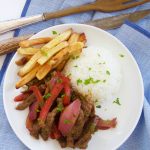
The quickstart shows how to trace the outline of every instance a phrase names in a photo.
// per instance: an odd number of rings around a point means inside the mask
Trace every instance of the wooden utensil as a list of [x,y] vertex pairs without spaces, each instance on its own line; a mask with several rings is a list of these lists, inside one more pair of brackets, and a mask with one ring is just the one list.
[[[116,16],[104,18],[103,19],[99,19],[92,21],[87,22],[83,24],[87,24],[98,27],[102,29],[109,30],[107,29],[112,29],[116,28],[120,26],[124,23],[125,20],[129,20],[133,22],[135,22],[141,19],[150,14],[150,9],[146,9],[148,10],[144,10],[131,13],[128,13]],[[17,37],[9,38],[11,39],[4,40],[0,42],[0,55],[3,55],[16,50],[19,46],[19,42],[23,40],[25,40],[31,37],[32,36],[34,35],[32,34],[28,35],[26,35]]]
[[143,4],[147,2],[150,2],[150,0],[142,0],[138,1],[130,0],[96,0],[95,2],[80,6],[70,8],[61,10],[54,12],[48,12],[41,14],[29,17],[24,17],[19,19],[2,22],[0,22],[0,34],[5,32],[19,28],[27,25],[42,21],[49,20],[49,19],[61,17],[73,14],[89,11],[94,11],[92,10],[106,12],[110,12],[122,10],[137,6]]

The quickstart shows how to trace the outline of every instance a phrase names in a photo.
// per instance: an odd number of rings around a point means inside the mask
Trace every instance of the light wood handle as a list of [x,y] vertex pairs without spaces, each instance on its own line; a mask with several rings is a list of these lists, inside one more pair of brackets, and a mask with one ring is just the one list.
[[35,34],[30,34],[26,35],[17,37],[10,38],[6,40],[0,41],[0,55],[3,55],[11,52],[16,50],[19,46],[19,42],[27,39],[34,35]]
[[57,12],[45,13],[43,15],[45,19],[46,20],[47,20],[51,19],[65,16],[78,13],[89,11],[91,11],[95,9],[95,7],[94,3],[89,4],[70,8],[56,11]]

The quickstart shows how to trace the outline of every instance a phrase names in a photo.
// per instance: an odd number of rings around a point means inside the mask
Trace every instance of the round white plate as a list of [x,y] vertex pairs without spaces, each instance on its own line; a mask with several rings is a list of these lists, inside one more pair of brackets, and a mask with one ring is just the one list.
[[[79,24],[63,24],[65,25],[60,25],[48,28],[38,33],[31,38],[35,38],[53,35],[52,34],[53,29],[58,32],[62,32],[68,28],[72,28],[77,32],[85,32],[87,39],[87,46],[95,46],[101,49],[107,49],[113,52],[117,57],[121,65],[123,77],[121,86],[120,90],[116,96],[120,98],[121,107],[111,102],[103,103],[101,109],[97,109],[97,114],[106,119],[114,117],[117,117],[118,124],[116,128],[108,130],[96,132],[92,137],[91,141],[90,141],[87,150],[106,150],[117,149],[131,134],[135,128],[140,117],[143,105],[144,94],[142,77],[137,64],[135,60],[127,48],[117,39],[108,33],[100,29],[91,26]],[[15,90],[15,84],[18,80],[17,73],[20,68],[15,65],[15,61],[19,58],[18,54],[15,54],[8,67],[5,78],[3,92],[4,107],[10,124],[12,128],[20,140],[28,147],[33,150],[50,150],[48,149],[54,150],[58,150],[62,148],[59,145],[56,140],[52,140],[50,139],[46,142],[41,139],[37,140],[30,136],[28,131],[25,126],[25,122],[28,110],[23,111],[19,111],[15,110],[16,104],[13,100],[15,96],[19,94],[20,90]],[[120,57],[120,53],[124,55],[124,57]]]

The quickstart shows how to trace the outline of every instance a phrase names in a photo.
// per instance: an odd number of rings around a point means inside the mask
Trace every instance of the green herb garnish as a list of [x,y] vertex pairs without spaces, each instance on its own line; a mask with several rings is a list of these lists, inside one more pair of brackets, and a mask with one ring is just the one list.
[[103,80],[103,83],[107,82],[105,81],[107,80]]
[[87,78],[89,79],[84,80],[84,84],[86,85],[91,84],[95,84],[101,81],[99,80],[95,80],[91,77]]
[[62,104],[59,104],[57,107],[57,112],[62,112],[63,108],[64,108]]
[[62,98],[66,95],[64,94],[62,94],[61,97]]
[[88,68],[89,72],[92,68],[90,67]]
[[101,108],[101,105],[97,105],[96,108]]
[[110,73],[107,69],[106,71],[106,74],[109,75],[110,75]]
[[100,56],[99,52],[97,55],[100,57]]
[[62,79],[58,79],[57,82],[58,83],[62,83]]
[[52,94],[48,93],[43,96],[43,97],[45,100],[49,98],[51,95]]
[[119,100],[119,98],[115,98],[117,99],[112,102],[118,105],[122,105],[121,104]]
[[66,76],[69,77],[71,76],[71,73],[70,73]]
[[48,56],[48,53],[43,50],[41,50],[41,52],[44,56]]
[[56,31],[52,31],[53,36],[54,35],[58,33]]
[[82,80],[80,79],[77,80],[77,85],[81,84],[82,82]]
[[65,119],[64,122],[64,124],[71,124],[72,123],[71,120],[69,120]]
[[74,59],[78,59],[80,57],[78,56],[74,56],[72,57],[73,61]]
[[124,57],[124,55],[122,54],[118,55],[121,57]]
[[73,66],[77,68],[78,66],[77,65]]

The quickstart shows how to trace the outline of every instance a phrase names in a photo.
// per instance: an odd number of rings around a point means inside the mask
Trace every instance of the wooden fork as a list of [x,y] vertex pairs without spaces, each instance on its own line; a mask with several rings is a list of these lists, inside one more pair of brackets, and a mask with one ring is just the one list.
[[61,10],[54,12],[48,13],[44,13],[45,20],[49,20],[49,19],[61,17],[66,16],[72,14],[73,14],[89,11],[93,11],[93,10],[97,11],[108,12],[112,12],[126,9],[130,8],[143,4],[147,2],[150,2],[150,0],[142,0],[138,1],[130,0],[96,0],[95,2],[84,5],[79,6],[66,9]]
[[147,2],[150,2],[150,0],[142,0],[138,1],[130,0],[96,0],[95,2],[84,5],[79,6],[70,8],[57,11],[53,12],[48,12],[41,14],[33,16],[20,18],[18,19],[1,22],[0,23],[0,34],[22,27],[28,25],[38,22],[44,21],[49,19],[61,17],[69,15],[83,12],[95,10],[95,11],[110,12],[122,10],[137,6],[143,4]]

